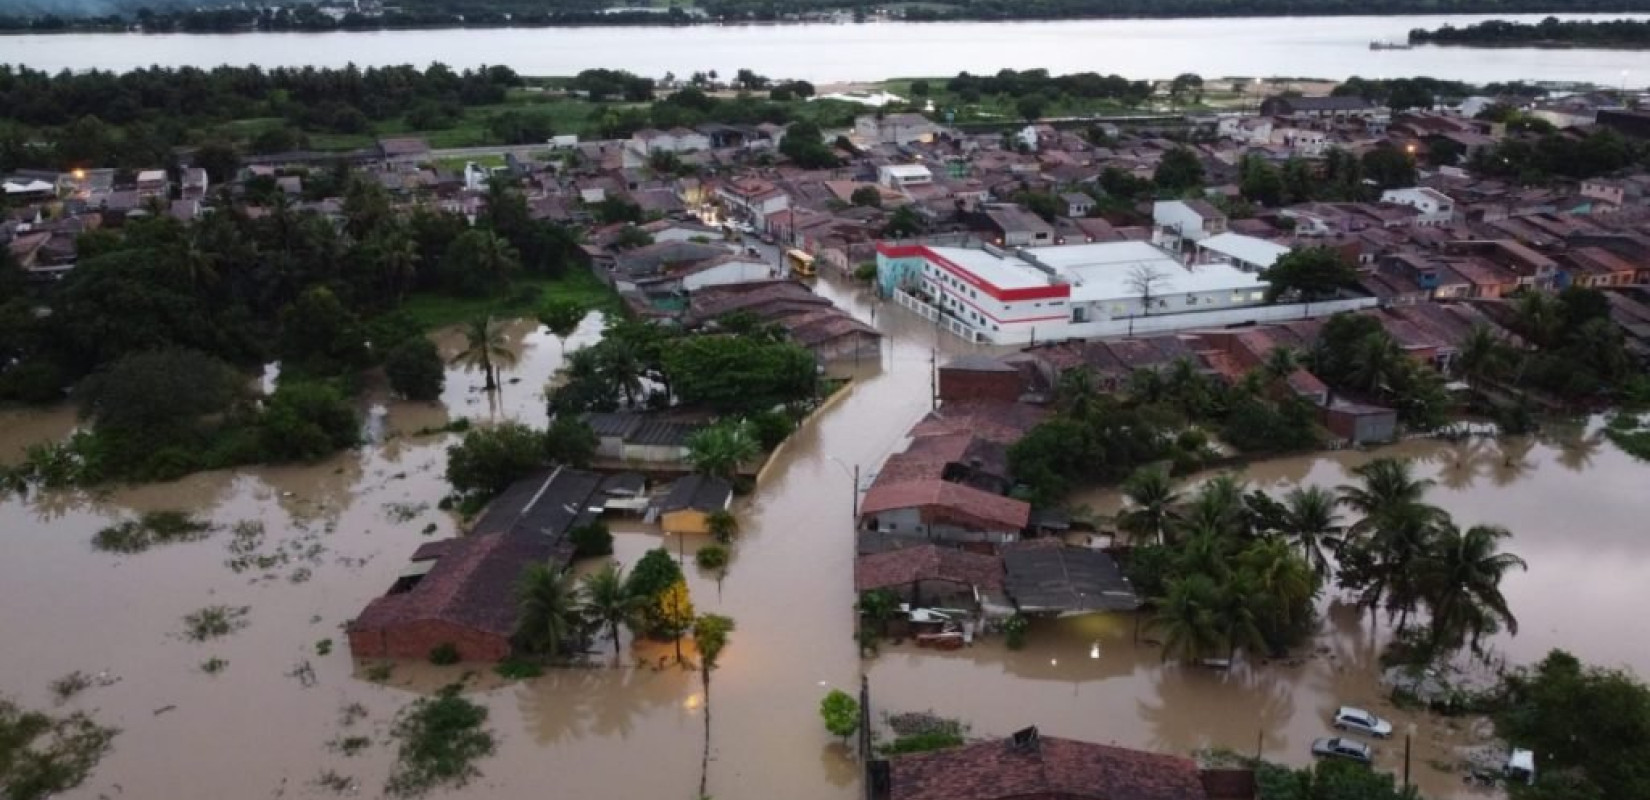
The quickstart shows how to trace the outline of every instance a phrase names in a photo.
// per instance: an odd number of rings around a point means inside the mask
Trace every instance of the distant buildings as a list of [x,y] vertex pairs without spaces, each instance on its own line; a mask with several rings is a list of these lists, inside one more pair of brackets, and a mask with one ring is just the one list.
[[909,113],[879,114],[862,115],[856,118],[854,129],[855,137],[865,143],[899,145],[932,141],[941,129],[921,114]]

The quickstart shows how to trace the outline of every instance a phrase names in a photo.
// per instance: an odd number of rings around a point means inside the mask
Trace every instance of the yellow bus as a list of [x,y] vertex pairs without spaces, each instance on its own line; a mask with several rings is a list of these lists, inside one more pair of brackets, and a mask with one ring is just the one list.
[[792,273],[800,277],[807,278],[816,276],[815,260],[813,256],[796,249],[786,250],[786,260]]

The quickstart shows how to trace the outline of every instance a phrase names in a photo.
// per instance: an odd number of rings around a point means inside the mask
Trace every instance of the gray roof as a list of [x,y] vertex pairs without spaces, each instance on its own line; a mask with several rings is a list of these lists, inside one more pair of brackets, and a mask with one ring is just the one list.
[[515,535],[540,534],[558,541],[571,528],[588,521],[590,499],[602,483],[602,475],[568,468],[558,468],[516,482],[489,505],[485,513],[472,528],[472,535],[503,534]]
[[719,479],[697,474],[692,474],[675,481],[659,507],[662,512],[669,512],[688,509],[708,512],[725,509],[731,500],[733,493],[731,485]]
[[617,437],[627,444],[661,446],[683,446],[694,433],[703,428],[702,424],[654,418],[644,414],[629,412],[608,412],[604,413],[588,413],[582,416],[583,420],[598,437]]
[[1004,363],[993,356],[981,354],[965,354],[953,358],[944,365],[942,369],[977,372],[1012,372],[1017,371],[1014,367]]
[[1111,556],[1097,550],[1066,546],[1053,540],[1034,540],[1002,549],[1006,571],[1004,588],[1022,612],[1130,611],[1138,608],[1141,602]]

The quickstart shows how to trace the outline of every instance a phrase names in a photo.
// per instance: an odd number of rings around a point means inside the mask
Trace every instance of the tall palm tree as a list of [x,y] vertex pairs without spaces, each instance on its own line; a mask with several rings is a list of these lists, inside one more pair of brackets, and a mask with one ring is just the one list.
[[1274,381],[1286,379],[1300,368],[1300,360],[1293,348],[1279,346],[1269,351],[1262,366],[1262,370],[1268,378]]
[[508,346],[502,323],[497,323],[490,317],[480,317],[471,321],[464,332],[466,341],[465,349],[452,359],[452,363],[481,368],[485,378],[484,391],[493,392],[498,386],[496,373],[504,368],[514,366],[518,358],[517,354]]
[[1219,601],[1219,589],[1208,575],[1192,573],[1168,582],[1165,596],[1152,601],[1157,610],[1148,625],[1163,636],[1162,659],[1176,658],[1193,662],[1207,657],[1221,647],[1224,641],[1221,623],[1216,614]]
[[600,571],[586,575],[581,578],[580,592],[586,617],[592,622],[607,628],[613,644],[615,661],[620,657],[620,642],[619,631],[621,626],[633,627],[637,625],[646,600],[629,592],[625,584],[622,568],[615,564],[609,564]]
[[1404,366],[1406,357],[1392,337],[1382,331],[1373,333],[1359,341],[1352,352],[1349,379],[1355,387],[1369,394],[1383,396],[1389,394]]
[[1229,474],[1222,474],[1211,479],[1199,488],[1184,512],[1185,526],[1190,530],[1200,530],[1212,532],[1222,536],[1238,536],[1247,534],[1246,508],[1243,501],[1244,484]]
[[1261,628],[1264,595],[1258,590],[1254,576],[1242,569],[1229,574],[1225,582],[1217,588],[1213,614],[1227,648],[1228,661],[1235,660],[1237,651],[1241,649],[1252,652],[1266,652],[1267,644]]
[[1093,372],[1084,366],[1076,369],[1067,370],[1060,374],[1055,390],[1055,396],[1061,409],[1073,418],[1088,419],[1098,406],[1099,393],[1095,386]]
[[1561,307],[1553,296],[1545,292],[1531,291],[1523,294],[1517,302],[1516,313],[1519,332],[1524,338],[1539,348],[1549,348],[1557,345],[1564,326]]
[[1432,550],[1441,526],[1448,524],[1448,516],[1439,509],[1421,504],[1412,504],[1381,515],[1367,545],[1375,563],[1373,574],[1363,589],[1359,602],[1373,610],[1383,606],[1389,611],[1399,613],[1398,630],[1404,630],[1411,615],[1422,601],[1423,581],[1419,571]]
[[726,420],[696,432],[687,440],[688,460],[697,472],[708,476],[731,480],[737,473],[740,466],[756,458],[760,453],[760,446],[746,422]]
[[1310,617],[1313,599],[1317,597],[1321,585],[1319,577],[1307,562],[1294,552],[1288,542],[1276,537],[1267,537],[1251,544],[1237,556],[1238,572],[1242,579],[1235,585],[1246,586],[1254,592],[1254,598],[1263,612],[1268,628],[1274,631],[1298,630]]
[[491,232],[486,232],[477,242],[473,265],[480,273],[488,277],[490,286],[507,283],[520,265],[520,256],[507,240]]
[[1474,325],[1462,343],[1454,366],[1469,385],[1476,386],[1487,380],[1493,380],[1503,374],[1510,362],[1511,354],[1506,345],[1487,325],[1481,323]]
[[1342,485],[1337,488],[1340,503],[1359,513],[1362,518],[1350,527],[1348,533],[1356,536],[1365,535],[1378,526],[1382,517],[1410,506],[1420,505],[1426,493],[1436,483],[1430,479],[1415,479],[1410,461],[1384,457],[1374,460],[1354,469],[1353,473],[1360,479],[1360,485]]
[[1440,527],[1437,538],[1420,569],[1423,588],[1432,617],[1430,638],[1434,646],[1460,645],[1464,638],[1477,653],[1481,637],[1503,629],[1516,636],[1518,625],[1500,589],[1500,583],[1505,574],[1515,568],[1527,571],[1527,563],[1517,555],[1499,551],[1499,543],[1512,535],[1504,527],[1484,525],[1473,526],[1464,532],[1451,523]]
[[1136,471],[1124,484],[1124,495],[1131,506],[1119,514],[1118,523],[1120,529],[1130,534],[1131,541],[1139,537],[1149,537],[1158,544],[1164,544],[1167,531],[1181,518],[1177,507],[1181,497],[1174,491],[1172,481],[1167,471],[1161,467],[1147,467]]
[[379,269],[386,293],[394,299],[394,305],[400,305],[409,287],[413,286],[417,276],[417,266],[421,258],[416,242],[409,236],[383,237],[378,244]]
[[601,371],[604,378],[611,386],[614,392],[623,396],[627,406],[634,405],[636,399],[644,390],[642,380],[646,370],[639,349],[627,339],[616,339],[604,343],[601,353]]
[[518,609],[516,639],[526,651],[552,658],[561,655],[563,646],[574,635],[580,615],[580,607],[571,576],[553,568],[547,563],[533,563],[524,568],[517,581],[516,590]]
[[1341,543],[1337,516],[1335,509],[1337,502],[1335,494],[1317,485],[1294,488],[1285,496],[1283,522],[1280,532],[1292,545],[1300,549],[1302,556],[1319,578],[1326,578],[1331,570],[1326,551],[1337,551]]

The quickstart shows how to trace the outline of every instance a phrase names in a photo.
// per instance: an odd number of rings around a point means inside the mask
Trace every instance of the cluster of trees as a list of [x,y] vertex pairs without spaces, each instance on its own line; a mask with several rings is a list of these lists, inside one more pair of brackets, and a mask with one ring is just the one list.
[[1286,298],[1295,302],[1310,303],[1336,297],[1341,290],[1356,287],[1358,279],[1356,269],[1340,250],[1324,246],[1295,249],[1281,257],[1263,273],[1268,284],[1266,301],[1275,302]]
[[696,615],[685,579],[674,557],[661,548],[644,554],[627,576],[616,563],[577,579],[548,565],[534,564],[525,568],[517,583],[518,610],[516,644],[523,652],[547,659],[561,658],[594,637],[606,635],[611,640],[616,663],[620,655],[620,629],[627,628],[639,636],[675,641],[677,658],[681,662],[680,638],[691,633],[699,647],[703,670],[709,673],[733,628],[732,620],[715,614]]
[[[964,71],[946,82],[945,89],[963,103],[973,104],[988,96],[1001,96],[1019,99],[1038,98],[1042,107],[1055,105],[1067,98],[1115,100],[1129,107],[1141,105],[1153,95],[1154,87],[1150,81],[1131,81],[1116,74],[1103,76],[1092,72],[1053,76],[1045,69],[1019,71],[1004,69],[991,76],[976,76]],[[1034,119],[1041,114],[1024,115]],[[928,86],[924,83],[924,95]]]
[[1638,164],[1650,164],[1650,147],[1627,139],[1610,128],[1599,128],[1577,137],[1561,134],[1539,119],[1523,125],[1539,136],[1506,137],[1494,146],[1475,153],[1467,165],[1472,172],[1479,175],[1512,178],[1526,184],[1544,183],[1556,178],[1582,180],[1607,174]]
[[1167,461],[1176,473],[1189,472],[1207,461],[1212,455],[1204,425],[1218,432],[1224,442],[1247,452],[1281,452],[1310,449],[1321,444],[1315,409],[1280,383],[1297,368],[1292,360],[1266,365],[1232,386],[1199,371],[1190,360],[1180,359],[1164,370],[1142,369],[1132,374],[1120,396],[1103,395],[1095,389],[1092,373],[1082,368],[1063,373],[1056,391],[1055,413],[1009,449],[1009,463],[1019,485],[1016,492],[1036,504],[1058,505],[1073,488],[1086,484],[1121,481],[1142,466]]
[[99,70],[50,74],[22,66],[0,65],[0,103],[10,124],[0,125],[0,172],[24,166],[93,167],[108,166],[151,167],[172,163],[172,147],[215,141],[204,129],[236,119],[277,118],[284,121],[266,141],[252,140],[257,149],[290,149],[304,130],[363,133],[375,123],[413,112],[424,114],[463,107],[503,102],[507,90],[523,83],[507,66],[457,72],[439,63],[421,71],[410,66],[357,69],[218,67],[212,69],[151,67],[118,74]]
[[1556,649],[1534,667],[1514,671],[1504,677],[1497,703],[1501,710],[1494,716],[1498,737],[1534,751],[1540,761],[1535,787],[1516,787],[1515,796],[1527,800],[1602,800],[1606,798],[1650,796],[1650,687],[1627,671],[1586,666],[1569,653]]
[[[1129,576],[1157,609],[1152,624],[1164,633],[1165,656],[1196,660],[1226,651],[1277,652],[1310,633],[1313,600],[1327,580],[1353,594],[1359,606],[1397,617],[1400,637],[1410,656],[1422,663],[1469,647],[1476,653],[1483,638],[1504,629],[1516,634],[1517,622],[1499,588],[1506,572],[1526,566],[1520,558],[1499,549],[1510,533],[1500,526],[1480,525],[1461,530],[1445,511],[1423,501],[1433,481],[1415,478],[1408,462],[1383,457],[1353,470],[1359,482],[1330,491],[1317,487],[1295,488],[1280,501],[1223,475],[1207,482],[1188,500],[1174,490],[1167,471],[1154,467],[1138,472],[1123,486],[1129,503],[1117,521],[1121,530],[1154,543],[1131,551]],[[1426,609],[1428,626],[1417,636],[1408,629],[1409,618]],[[1358,519],[1343,526],[1336,508],[1353,510]]]
[[583,468],[593,460],[599,441],[588,425],[575,417],[557,417],[542,431],[520,423],[508,422],[467,431],[461,442],[449,448],[446,478],[460,498],[466,511],[476,509],[517,481],[543,469],[560,465]]
[[753,414],[811,400],[817,392],[817,374],[812,354],[767,328],[689,333],[640,322],[618,322],[609,328],[600,342],[569,354],[561,384],[549,392],[549,407],[553,415],[632,408],[663,408],[676,405],[704,408],[723,415]]
[[1416,174],[1414,156],[1394,147],[1384,146],[1369,150],[1361,158],[1339,148],[1329,148],[1320,163],[1293,157],[1279,166],[1256,154],[1245,155],[1240,165],[1239,186],[1242,196],[1251,203],[1272,208],[1313,201],[1336,202],[1365,202],[1377,199],[1383,189],[1414,185]]
[[1258,491],[1245,492],[1244,485],[1227,475],[1209,481],[1187,500],[1174,491],[1167,469],[1151,467],[1136,472],[1124,485],[1130,505],[1118,520],[1120,529],[1152,543],[1130,551],[1128,570],[1137,591],[1148,597],[1155,610],[1149,625],[1163,637],[1163,656],[1194,662],[1210,657],[1235,658],[1238,651],[1269,656],[1282,652],[1311,633],[1313,604],[1327,575],[1316,569],[1314,545],[1324,533],[1322,520],[1314,515],[1323,497],[1298,489],[1283,505]]
[[1424,76],[1410,78],[1382,79],[1371,80],[1360,76],[1352,76],[1332,90],[1333,96],[1358,96],[1389,107],[1394,111],[1401,111],[1413,108],[1429,109],[1445,98],[1464,98],[1474,93],[1474,87],[1464,82],[1443,80]]
[[[855,112],[853,104],[834,102],[803,103],[815,90],[804,80],[774,85],[766,99],[743,92],[732,98],[713,97],[697,85],[685,86],[645,106],[623,107],[603,106],[592,111],[588,127],[603,137],[622,138],[644,128],[666,129],[712,123],[735,125],[753,125],[763,123],[813,125],[816,139],[819,124],[834,127],[849,124]],[[536,116],[532,111],[517,112],[521,118],[531,119]],[[545,115],[540,127],[549,128],[554,122]],[[636,80],[651,83],[651,79],[638,78]]]
[[1528,292],[1517,298],[1512,314],[1503,321],[1524,343],[1521,349],[1483,327],[1476,330],[1463,343],[1457,366],[1465,379],[1476,385],[1503,385],[1521,389],[1532,388],[1572,402],[1608,400],[1618,396],[1641,371],[1627,352],[1621,331],[1610,319],[1608,298],[1598,289],[1570,286],[1558,293]]
[[1412,29],[1407,37],[1411,43],[1487,47],[1568,46],[1622,48],[1650,48],[1650,22],[1629,19],[1560,21],[1555,17],[1548,17],[1536,24],[1521,23],[1502,20],[1490,20],[1458,28],[1448,25],[1435,29]]
[[1343,761],[1329,760],[1309,767],[1292,770],[1286,767],[1266,762],[1255,763],[1256,797],[1260,800],[1419,800],[1421,794],[1413,787],[1400,787],[1393,774],[1370,769],[1366,766]]
[[1331,317],[1325,324],[1311,347],[1293,358],[1335,391],[1350,393],[1395,409],[1401,422],[1414,429],[1427,430],[1437,428],[1445,422],[1450,403],[1443,378],[1437,371],[1410,357],[1374,316],[1343,313]]
[[[474,229],[463,217],[422,207],[400,215],[376,183],[353,180],[344,195],[341,225],[278,200],[258,217],[232,204],[195,223],[185,224],[163,215],[129,221],[119,229],[90,232],[79,238],[80,262],[62,282],[26,292],[10,256],[0,258],[0,283],[9,288],[0,304],[0,401],[49,404],[92,375],[77,393],[93,426],[83,479],[167,477],[195,469],[258,460],[313,458],[354,442],[353,414],[335,414],[338,403],[354,394],[361,371],[383,364],[395,390],[411,399],[434,400],[441,391],[445,365],[415,319],[397,310],[413,292],[500,297],[519,273],[562,275],[576,246],[571,231],[530,219],[520,190],[504,183],[494,184],[488,208]],[[153,409],[173,418],[165,425],[150,419],[135,427],[182,435],[182,428],[210,422],[172,447],[145,447],[149,434],[117,448],[123,408],[148,393],[168,398],[180,393],[162,389],[169,373],[188,373],[195,402]],[[240,385],[271,361],[279,361],[281,390],[265,399],[220,387]],[[255,436],[255,426],[291,422],[293,416],[319,424],[321,431]],[[496,323],[482,322],[486,353],[508,355]],[[474,340],[463,359],[476,359]]]

